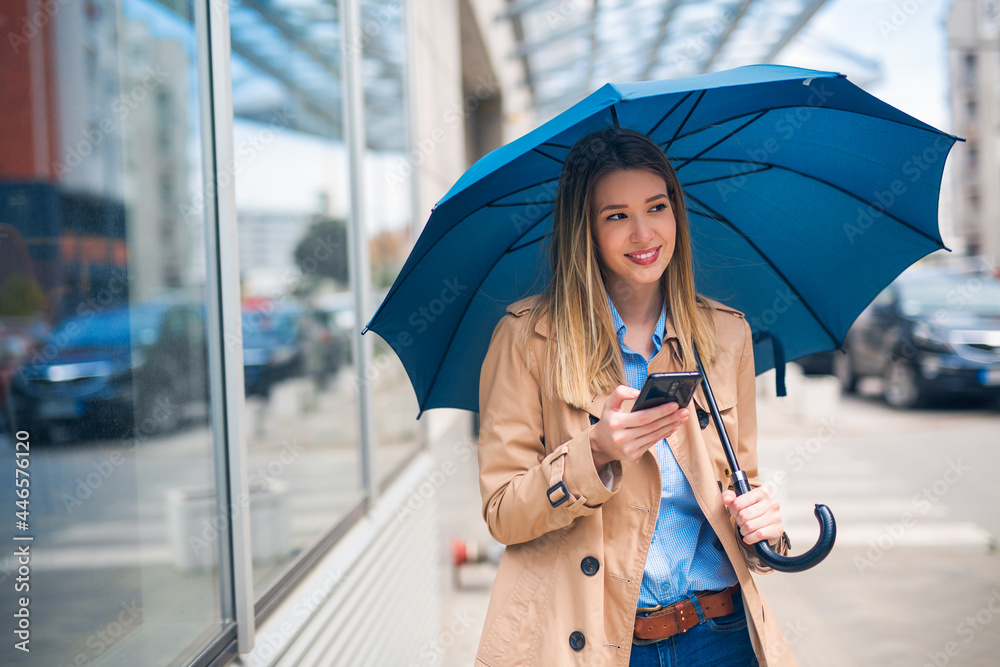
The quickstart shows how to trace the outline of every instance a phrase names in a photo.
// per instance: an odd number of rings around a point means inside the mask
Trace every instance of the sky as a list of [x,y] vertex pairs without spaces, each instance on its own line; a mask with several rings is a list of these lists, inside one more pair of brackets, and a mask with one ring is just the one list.
[[[951,133],[947,91],[947,41],[944,23],[951,0],[829,0],[794,41],[779,57],[778,63],[808,68],[839,71],[874,95],[924,122]],[[881,79],[867,83],[865,74],[868,69],[838,55],[826,45],[831,43],[881,63]]]

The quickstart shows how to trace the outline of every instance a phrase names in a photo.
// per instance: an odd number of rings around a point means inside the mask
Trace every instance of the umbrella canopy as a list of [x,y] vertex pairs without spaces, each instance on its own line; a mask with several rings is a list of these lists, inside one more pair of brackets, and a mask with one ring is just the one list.
[[811,353],[838,348],[852,322],[865,306],[909,264],[943,246],[937,223],[939,186],[945,159],[956,139],[878,100],[835,73],[762,65],[674,80],[607,85],[539,128],[483,157],[466,172],[436,206],[397,279],[367,327],[389,342],[401,359],[415,389],[421,410],[446,406],[478,411],[478,375],[494,328],[509,303],[544,290],[549,280],[548,253],[552,206],[564,158],[578,138],[615,125],[645,133],[663,148],[682,182],[688,208],[697,291],[745,313],[754,333],[757,373]]

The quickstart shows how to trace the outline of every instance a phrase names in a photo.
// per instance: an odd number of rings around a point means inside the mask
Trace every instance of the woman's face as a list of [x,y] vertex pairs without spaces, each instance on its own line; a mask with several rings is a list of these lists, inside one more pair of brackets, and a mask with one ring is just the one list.
[[595,182],[592,194],[592,217],[595,240],[605,271],[611,295],[632,293],[648,285],[656,285],[670,262],[675,246],[676,222],[664,179],[654,172],[642,169],[612,171]]

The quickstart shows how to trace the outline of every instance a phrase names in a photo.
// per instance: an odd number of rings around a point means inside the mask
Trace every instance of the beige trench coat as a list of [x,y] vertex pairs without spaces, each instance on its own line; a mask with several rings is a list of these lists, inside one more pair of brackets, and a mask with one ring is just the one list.
[[[493,537],[507,546],[500,563],[475,664],[496,667],[516,665],[550,666],[628,666],[637,599],[659,507],[661,481],[654,447],[634,463],[612,462],[613,479],[610,490],[602,483],[593,462],[589,441],[590,415],[600,418],[607,395],[597,396],[586,411],[567,405],[538,382],[550,334],[545,320],[536,325],[526,357],[518,346],[518,335],[533,299],[513,303],[496,328],[481,372],[480,393],[481,426],[478,449],[484,518]],[[669,444],[711,526],[720,539],[741,583],[751,639],[761,666],[796,665],[773,614],[759,592],[747,566],[766,570],[738,540],[731,517],[721,501],[721,487],[728,487],[727,463],[714,425],[702,430],[695,415],[670,437]],[[707,374],[740,464],[756,487],[757,483],[755,379],[750,328],[741,313],[716,303],[712,318],[723,350]],[[649,373],[681,370],[676,335],[668,316],[663,347],[649,363]],[[546,490],[564,481],[571,499],[555,508],[550,504]],[[588,556],[598,560],[598,572],[587,575],[580,564]],[[586,642],[579,652],[570,647],[570,634],[581,632]],[[695,398],[698,408],[709,411],[701,388]]]

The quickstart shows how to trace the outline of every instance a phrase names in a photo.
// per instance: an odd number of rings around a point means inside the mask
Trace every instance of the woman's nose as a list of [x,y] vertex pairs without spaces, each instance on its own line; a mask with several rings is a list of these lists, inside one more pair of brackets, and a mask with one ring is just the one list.
[[635,242],[648,240],[654,235],[651,227],[644,218],[643,216],[639,215],[633,218],[633,223],[631,232],[632,240]]

